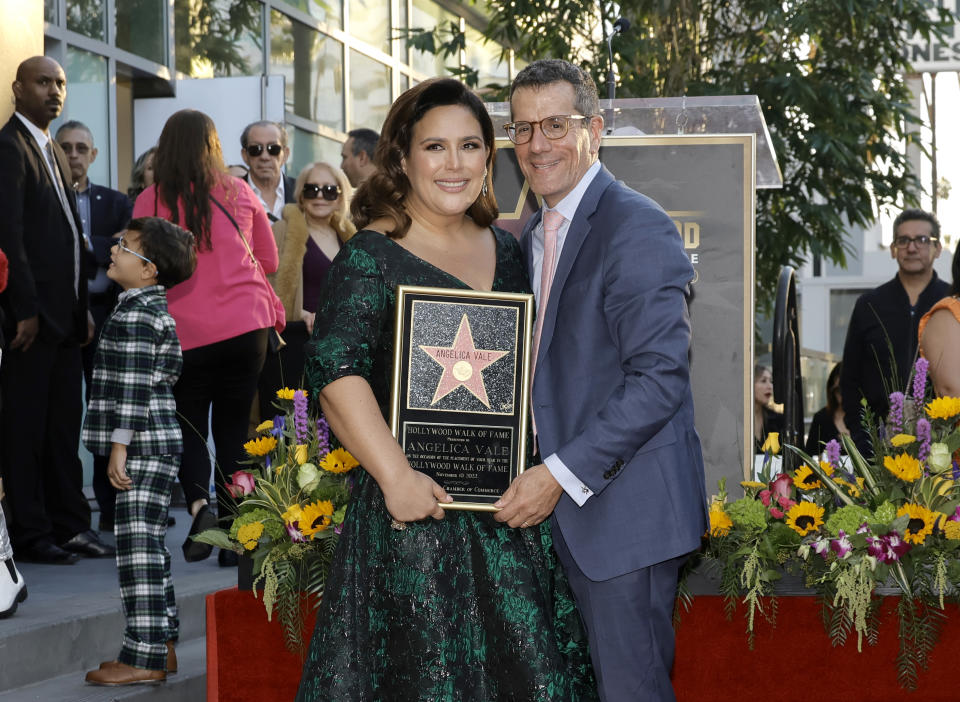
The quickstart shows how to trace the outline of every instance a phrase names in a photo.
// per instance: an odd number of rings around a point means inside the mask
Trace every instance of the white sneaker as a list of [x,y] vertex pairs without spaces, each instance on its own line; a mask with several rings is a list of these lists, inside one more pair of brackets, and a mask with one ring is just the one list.
[[22,576],[17,569],[12,558],[0,562],[0,619],[8,617],[15,613],[18,604],[27,599],[27,589]]

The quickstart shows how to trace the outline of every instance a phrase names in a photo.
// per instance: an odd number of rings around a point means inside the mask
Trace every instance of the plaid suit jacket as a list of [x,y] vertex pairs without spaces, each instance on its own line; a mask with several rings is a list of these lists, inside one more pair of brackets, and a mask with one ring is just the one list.
[[115,429],[129,429],[135,433],[128,447],[128,455],[150,456],[182,454],[182,434],[177,418],[173,387],[182,370],[182,354],[173,319],[168,312],[165,287],[156,285],[124,292],[103,327],[94,361],[91,394],[82,434],[83,443],[94,454],[109,455],[112,448],[111,436]]

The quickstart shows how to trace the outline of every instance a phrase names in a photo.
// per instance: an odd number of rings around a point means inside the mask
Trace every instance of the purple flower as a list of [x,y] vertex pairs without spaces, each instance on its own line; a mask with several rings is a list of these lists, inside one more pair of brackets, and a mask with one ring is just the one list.
[[293,543],[301,543],[306,541],[306,537],[301,533],[298,527],[298,522],[294,522],[286,525],[286,530],[290,538]]
[[329,425],[322,413],[317,420],[318,454],[322,456],[330,452],[330,445],[329,440],[330,434]]
[[923,404],[925,394],[927,374],[929,363],[925,358],[921,356],[917,360],[915,364],[915,370],[912,389],[914,402],[918,408]]
[[857,530],[856,532],[857,534],[870,533],[870,530],[868,522],[863,522]]
[[308,443],[309,435],[307,412],[308,401],[305,392],[301,390],[296,390],[293,398],[294,406],[294,424],[296,435],[296,440],[298,444],[304,444]]
[[276,415],[273,419],[273,428],[270,433],[273,436],[279,440],[282,438],[283,431],[285,427],[285,415]]
[[827,456],[827,460],[835,467],[839,467],[841,448],[839,443],[835,438],[826,443],[825,448]]
[[895,392],[890,394],[889,399],[889,404],[890,408],[888,418],[891,429],[894,433],[901,433],[903,429],[904,394],[900,392]]
[[910,544],[902,540],[897,532],[893,531],[879,538],[873,537],[867,537],[868,549],[868,554],[876,558],[881,562],[886,563],[891,563],[898,562],[901,556],[910,550]]
[[960,464],[957,463],[957,461],[953,461],[952,468],[952,480],[960,480]]
[[931,426],[929,421],[922,417],[917,420],[915,429],[917,439],[920,443],[918,457],[921,462],[925,461],[930,453],[931,439]]
[[837,539],[832,540],[830,544],[831,549],[837,554],[838,558],[843,559],[851,551],[853,547],[843,530],[839,530]]
[[816,553],[826,559],[830,549],[830,540],[822,536],[818,536],[815,541],[813,541],[811,545]]
[[343,528],[343,524],[336,524],[334,528],[334,533],[338,535],[342,533]]
[[955,509],[954,514],[950,516],[947,520],[948,521],[960,521],[960,505],[958,505]]

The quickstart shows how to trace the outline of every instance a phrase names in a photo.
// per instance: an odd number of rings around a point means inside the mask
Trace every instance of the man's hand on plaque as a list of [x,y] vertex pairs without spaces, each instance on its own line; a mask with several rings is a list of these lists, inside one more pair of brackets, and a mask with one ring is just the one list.
[[500,499],[493,505],[501,510],[494,515],[496,520],[506,522],[509,526],[525,528],[539,524],[550,516],[563,492],[562,488],[544,464],[539,464],[521,473],[512,483]]
[[383,491],[387,508],[392,517],[398,522],[403,523],[422,520],[428,518],[443,519],[445,513],[438,503],[446,503],[454,501],[442,487],[425,474],[411,469],[407,469],[381,487]]

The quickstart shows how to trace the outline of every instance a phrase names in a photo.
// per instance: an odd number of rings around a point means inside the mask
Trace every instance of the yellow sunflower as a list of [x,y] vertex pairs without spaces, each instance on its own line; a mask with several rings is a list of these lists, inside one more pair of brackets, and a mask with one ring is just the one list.
[[926,405],[926,414],[932,419],[949,419],[960,414],[960,398],[950,397],[942,397],[934,399]]
[[[807,465],[802,465],[794,472],[794,481],[798,488],[804,490],[812,490],[822,488],[823,484],[819,479],[818,474],[814,473],[811,467]],[[834,470],[831,464],[821,461],[820,467],[828,476],[832,476]]]
[[243,546],[247,550],[253,550],[257,547],[258,541],[264,530],[263,522],[257,521],[241,526],[237,532],[237,539]]
[[897,517],[908,515],[909,521],[904,533],[904,540],[917,545],[923,544],[927,535],[931,534],[941,513],[934,512],[921,505],[913,503],[906,503],[897,510]]
[[294,396],[295,390],[286,387],[276,390],[276,398],[284,400],[293,400]]
[[896,456],[884,456],[884,466],[893,474],[900,479],[909,482],[913,482],[922,477],[923,473],[921,463],[915,458],[906,453],[902,453]]
[[744,489],[763,489],[767,487],[766,483],[761,482],[757,481],[741,481],[740,484]]
[[895,447],[900,447],[908,445],[916,441],[916,437],[909,434],[900,433],[894,436],[890,439],[890,443]]
[[277,446],[277,439],[271,435],[264,437],[259,437],[245,443],[244,448],[250,456],[263,456],[268,454]]
[[729,532],[733,525],[733,522],[723,509],[722,503],[718,502],[714,502],[711,506],[709,511],[710,531],[710,536],[717,537],[726,536]]
[[338,474],[348,472],[359,465],[355,458],[349,452],[342,448],[338,448],[327,454],[320,463],[320,467],[329,472]]
[[824,509],[814,503],[806,501],[802,501],[792,506],[787,512],[786,517],[786,524],[792,529],[802,536],[804,536],[819,529],[823,524]]
[[302,509],[302,519],[299,525],[300,530],[304,535],[312,538],[313,535],[328,528],[332,522],[331,518],[334,511],[332,502],[328,500],[313,502]]
[[850,496],[855,498],[860,497],[864,484],[864,480],[861,476],[856,478],[856,484],[853,484],[841,477],[833,477],[833,481],[839,486],[845,488]]
[[941,527],[947,539],[952,540],[960,540],[960,522],[956,521],[944,521]]
[[254,430],[258,433],[271,430],[274,428],[274,424],[272,420],[265,420],[258,425]]

